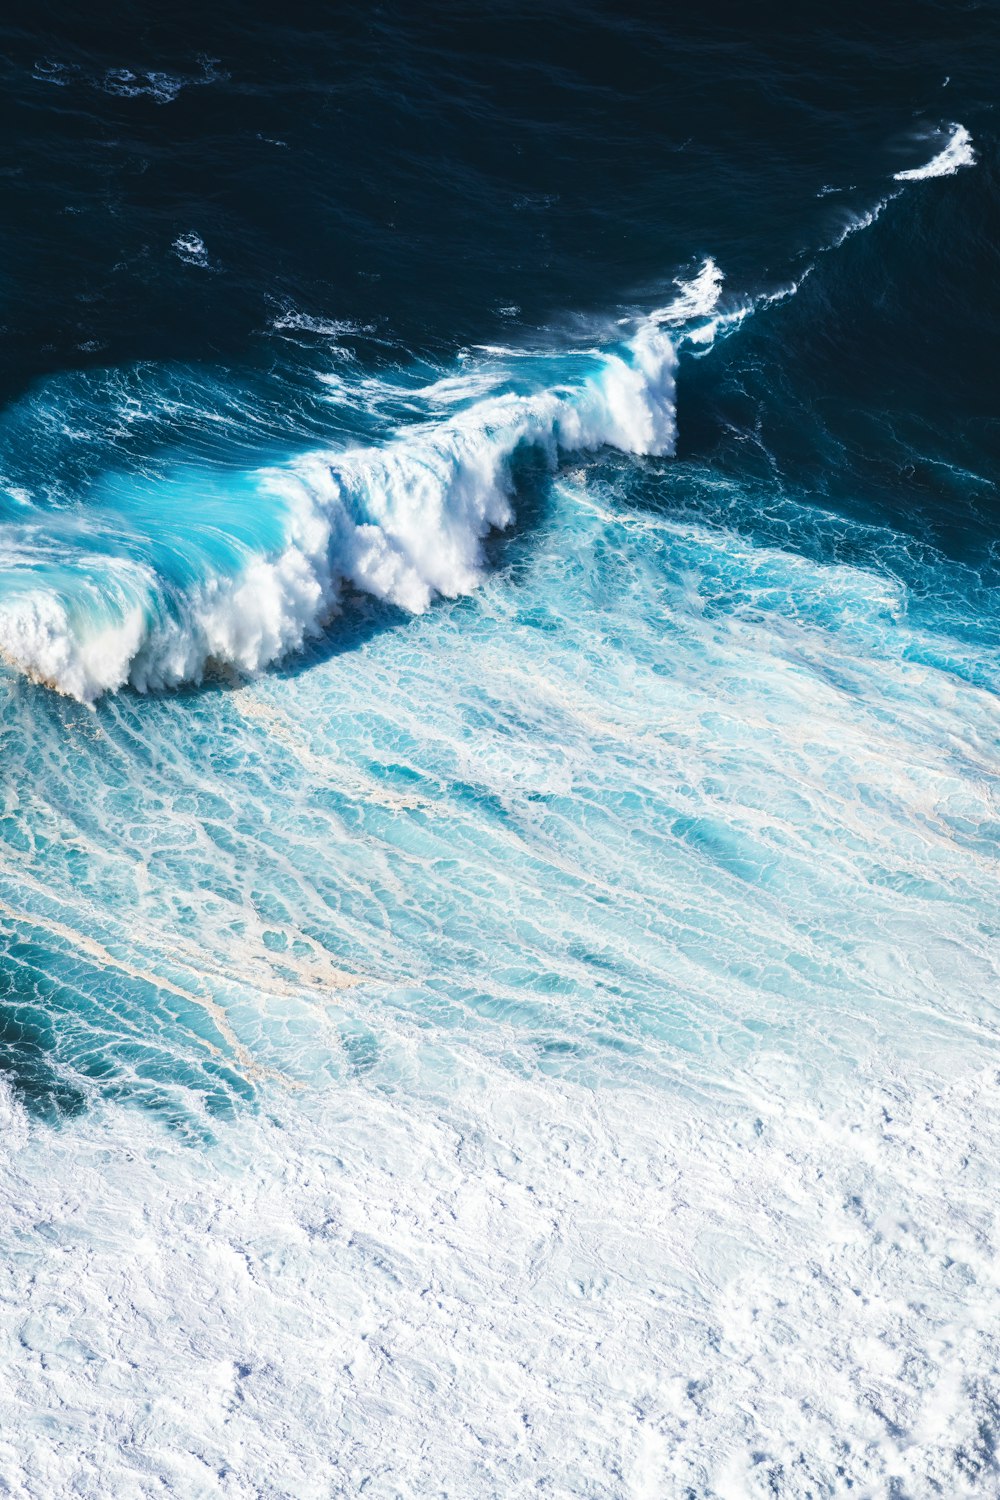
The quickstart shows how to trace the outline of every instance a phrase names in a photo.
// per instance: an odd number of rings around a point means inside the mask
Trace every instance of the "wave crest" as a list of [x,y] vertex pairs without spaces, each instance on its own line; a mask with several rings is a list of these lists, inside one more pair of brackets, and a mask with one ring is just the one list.
[[127,684],[143,692],[200,681],[210,663],[252,672],[299,648],[335,614],[345,583],[411,612],[424,611],[436,595],[453,597],[471,590],[482,576],[484,539],[513,520],[511,458],[524,445],[540,450],[554,469],[559,455],[610,446],[635,454],[668,455],[675,444],[675,350],[668,336],[651,320],[616,351],[541,358],[546,369],[569,377],[528,393],[511,390],[479,400],[446,418],[410,428],[385,446],[335,453],[318,451],[235,482],[230,507],[199,512],[198,495],[182,495],[175,512],[158,516],[148,492],[131,515],[115,508],[91,513],[88,526],[54,534],[53,525],[27,525],[0,557],[0,653],[27,675],[87,704]]
[[915,181],[951,175],[962,168],[976,164],[976,158],[970,133],[962,124],[954,124],[949,127],[952,133],[945,147],[930,161],[921,167],[896,172],[893,178],[897,181]]

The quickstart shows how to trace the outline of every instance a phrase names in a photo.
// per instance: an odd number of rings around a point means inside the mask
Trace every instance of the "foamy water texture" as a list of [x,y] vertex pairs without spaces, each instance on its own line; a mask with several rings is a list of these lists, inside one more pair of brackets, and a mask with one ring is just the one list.
[[[750,283],[702,250],[617,309],[443,354],[404,357],[376,325],[274,297],[256,335],[276,363],[266,379],[153,362],[38,381],[0,416],[0,751],[6,776],[0,830],[1,1488],[16,1496],[516,1497],[532,1495],[740,1500],[993,1494],[1000,1423],[998,935],[998,644],[986,567],[822,484],[874,440],[854,408],[842,438],[816,369],[834,345],[845,283],[875,284],[864,246],[957,185],[910,186],[974,162],[970,136],[957,126],[937,155],[857,219],[823,200],[812,249]],[[87,90],[160,116],[200,105],[217,74],[141,72],[139,61]],[[171,273],[224,284],[235,248],[184,205],[161,248]],[[876,471],[927,500],[985,480],[901,445]],[[84,84],[48,69],[37,86],[60,98]],[[805,431],[821,434],[830,463],[813,465]],[[758,398],[762,378],[782,392],[777,413]],[[550,213],[537,195],[509,213]]]
[[[737,535],[638,512],[599,481],[563,482],[518,574],[291,675],[196,699],[108,699],[96,715],[14,683],[5,702],[4,755],[17,795],[6,822],[1,890],[23,1047],[35,1059],[37,1096],[92,1101],[52,1135],[8,1100],[3,1193],[16,1245],[1,1319],[16,1356],[4,1471],[27,1493],[61,1493],[91,1476],[116,1492],[160,1482],[183,1494],[526,1493],[544,1477],[557,1492],[785,1495],[920,1492],[927,1476],[959,1495],[988,1469],[996,1355],[995,1039],[997,869],[981,832],[996,814],[997,697],[975,681],[987,666],[897,584],[855,567],[812,564]],[[124,1092],[179,1122],[174,1133],[107,1101]]]
[[962,168],[974,165],[976,158],[970,133],[963,125],[956,124],[949,127],[951,134],[943,149],[924,165],[916,168],[898,171],[894,175],[896,181],[915,181],[950,175]]
[[[127,683],[143,691],[200,680],[208,663],[253,671],[294,650],[329,620],[345,582],[411,612],[422,612],[437,594],[453,597],[471,589],[482,576],[482,543],[489,530],[507,527],[512,519],[510,463],[518,449],[535,448],[554,466],[558,455],[612,446],[637,454],[668,454],[674,439],[673,346],[651,323],[618,351],[541,358],[531,363],[536,385],[525,388],[525,363],[489,375],[499,392],[442,422],[426,421],[377,450],[311,453],[281,468],[242,475],[225,490],[212,475],[182,474],[154,491],[142,480],[137,494],[117,484],[105,503],[92,503],[82,524],[77,514],[36,517],[6,526],[0,565],[0,652],[29,675],[86,703]],[[560,383],[538,386],[546,376]]]

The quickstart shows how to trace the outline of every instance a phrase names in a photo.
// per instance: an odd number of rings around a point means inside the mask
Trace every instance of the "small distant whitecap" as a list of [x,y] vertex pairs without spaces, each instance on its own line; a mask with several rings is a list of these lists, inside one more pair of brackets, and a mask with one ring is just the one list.
[[367,331],[358,324],[349,320],[341,320],[306,314],[292,309],[282,311],[271,321],[272,330],[279,333],[306,332],[329,338],[338,338],[344,335],[361,333]]
[[171,104],[185,88],[203,86],[222,80],[228,75],[218,71],[218,59],[202,56],[198,59],[202,71],[197,74],[175,74],[160,70],[133,70],[127,66],[107,70],[99,84],[104,91],[117,97],[128,98],[148,97],[157,104]]
[[191,231],[180,235],[174,240],[172,248],[179,258],[186,263],[207,268],[209,264],[208,253],[204,242],[199,235]]
[[32,74],[36,81],[43,82],[62,87],[68,85],[71,80],[74,70],[70,65],[47,59],[41,59],[34,63]]

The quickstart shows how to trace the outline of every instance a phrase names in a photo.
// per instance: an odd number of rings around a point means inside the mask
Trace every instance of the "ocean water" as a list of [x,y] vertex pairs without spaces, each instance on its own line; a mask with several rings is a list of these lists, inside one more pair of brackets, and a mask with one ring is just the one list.
[[949,1497],[1000,1494],[1000,864],[998,301],[998,7],[955,0],[784,12],[553,3],[541,9],[490,7],[172,7],[170,17],[60,6],[1,31],[8,164],[2,169],[0,424],[0,1490],[14,1496],[337,1497]]

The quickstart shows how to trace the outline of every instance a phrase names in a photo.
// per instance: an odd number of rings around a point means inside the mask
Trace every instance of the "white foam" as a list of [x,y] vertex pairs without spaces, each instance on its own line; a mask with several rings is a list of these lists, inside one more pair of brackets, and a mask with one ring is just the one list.
[[174,100],[185,86],[187,79],[159,71],[153,71],[137,74],[126,68],[117,68],[109,71],[105,76],[104,87],[106,91],[121,97],[133,97],[148,96],[158,103],[168,103]]
[[413,613],[425,610],[435,595],[454,597],[475,587],[483,574],[483,539],[512,521],[510,460],[521,445],[534,445],[555,465],[559,452],[589,451],[607,445],[635,454],[667,454],[674,447],[674,349],[668,337],[649,320],[622,351],[593,355],[596,372],[580,384],[555,387],[532,395],[501,395],[481,401],[443,421],[412,430],[386,446],[343,453],[316,452],[259,476],[260,491],[287,514],[286,546],[275,555],[249,556],[238,574],[216,574],[181,593],[145,565],[101,557],[74,567],[61,587],[20,585],[0,601],[0,652],[30,675],[86,703],[129,682],[143,692],[199,680],[211,663],[251,673],[301,646],[335,611],[345,582]]
[[954,124],[949,127],[952,133],[945,147],[934,157],[922,167],[900,171],[894,174],[894,181],[917,181],[951,175],[961,169],[975,164],[976,158],[970,133],[962,124]]
[[896,192],[879,201],[870,209],[857,216],[848,218],[839,234],[833,242],[833,248],[839,247],[849,238],[855,234],[875,224],[889,203],[900,195]]
[[416,393],[422,401],[436,407],[448,408],[473,399],[480,399],[487,396],[504,382],[504,373],[500,366],[492,369],[471,369],[456,375],[444,376],[424,386]]
[[204,242],[196,232],[189,231],[178,236],[173,243],[173,249],[180,259],[187,263],[207,268],[209,262],[207,249]]
[[686,347],[698,356],[708,351],[718,338],[731,334],[759,309],[785,300],[795,294],[812,267],[808,267],[798,279],[770,291],[761,291],[752,296],[742,295],[723,297],[724,274],[715,261],[708,256],[694,278],[675,280],[679,295],[651,315],[651,322],[671,328],[678,347]]
[[48,59],[42,59],[35,62],[32,76],[38,81],[64,87],[72,81],[75,71],[71,65]]
[[699,1493],[793,1500],[842,1493],[974,1494],[972,1478],[988,1469],[992,1382],[998,1349],[992,1155],[1000,1145],[993,1074],[937,1089],[890,1074],[866,1081],[840,1111],[787,1093],[792,1077],[754,1079],[755,1104],[708,1108],[705,1101],[516,1079],[476,1063],[447,1105],[349,1082],[298,1112],[274,1094],[257,1120],[243,1119],[211,1156],[172,1144],[135,1111],[103,1111],[50,1134],[33,1131],[6,1100],[0,1173],[5,1291],[0,1314],[7,1359],[2,1452],[6,1481],[26,1497],[73,1493],[86,1477],[95,1494],[133,1493],[135,1481],[185,1495],[480,1494],[530,1495],[543,1471],[554,1493],[645,1497]]
[[271,327],[275,332],[308,332],[331,338],[338,338],[347,334],[356,334],[368,331],[355,322],[348,320],[339,320],[306,314],[289,308],[281,313],[272,320]]
[[22,486],[10,483],[0,476],[0,487],[6,495],[19,504],[25,506],[31,506],[33,498],[29,490]]
[[121,98],[147,97],[159,105],[172,103],[186,87],[212,85],[228,76],[217,71],[218,59],[202,56],[198,58],[202,71],[197,75],[178,75],[159,70],[133,70],[126,67],[111,69],[105,73],[99,85],[106,92]]
[[724,282],[724,274],[712,258],[707,256],[696,275],[690,279],[676,278],[674,284],[678,289],[678,295],[668,304],[652,313],[652,319],[659,325],[678,327],[696,319],[710,317],[717,307]]

